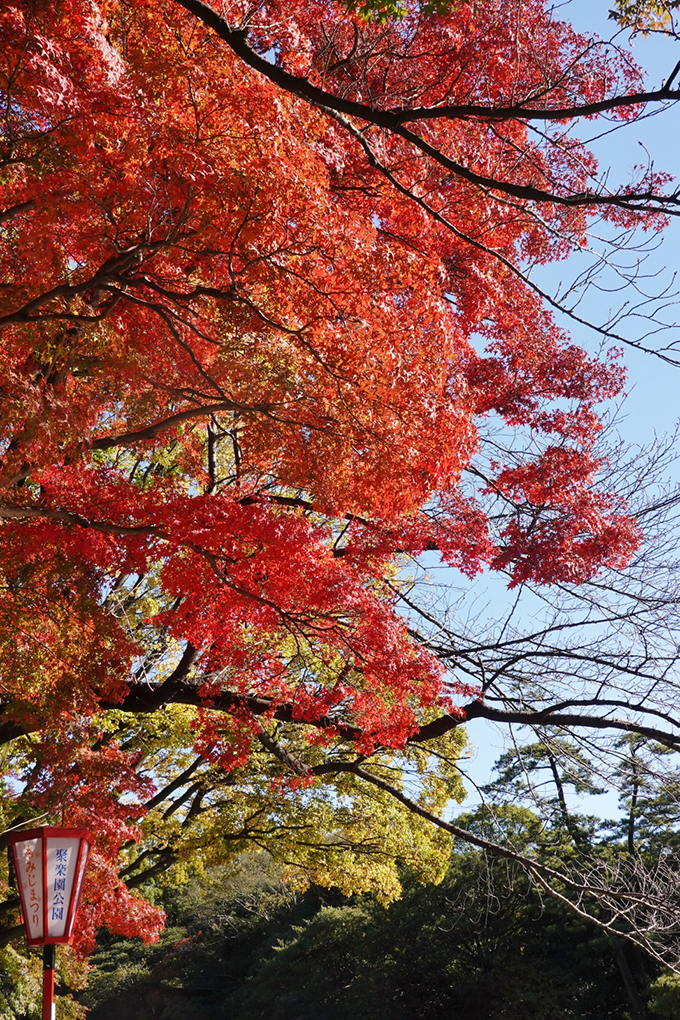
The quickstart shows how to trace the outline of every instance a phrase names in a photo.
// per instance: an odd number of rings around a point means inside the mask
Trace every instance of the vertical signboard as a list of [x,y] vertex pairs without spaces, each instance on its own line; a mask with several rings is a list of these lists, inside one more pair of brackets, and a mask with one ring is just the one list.
[[71,942],[76,915],[89,849],[89,834],[85,830],[50,827],[9,835],[14,858],[28,943],[33,945]]
[[42,838],[29,838],[15,844],[15,864],[27,937],[30,943],[42,940],[44,933],[44,895]]

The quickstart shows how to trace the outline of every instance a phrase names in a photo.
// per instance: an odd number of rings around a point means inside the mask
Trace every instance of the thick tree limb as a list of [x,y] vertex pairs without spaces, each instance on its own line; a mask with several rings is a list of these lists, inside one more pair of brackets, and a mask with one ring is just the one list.
[[370,165],[380,173],[398,192],[418,206],[434,221],[440,224],[460,240],[496,261],[500,264],[549,305],[579,324],[597,333],[608,340],[612,340],[651,355],[676,367],[678,363],[677,355],[669,355],[646,345],[638,340],[632,340],[604,326],[600,326],[575,312],[555,298],[501,252],[458,228],[450,220],[423,198],[401,183],[395,174],[377,155],[371,146],[365,133],[343,114],[328,111],[330,115],[349,133],[362,148]]
[[0,226],[12,219],[15,216],[20,214],[29,212],[36,208],[37,204],[35,200],[31,199],[22,203],[19,203],[0,212]]
[[164,787],[153,797],[145,803],[144,807],[149,811],[160,804],[186,783],[204,760],[203,756],[199,755],[184,771],[171,782]]
[[443,104],[430,107],[396,108],[382,109],[338,96],[311,83],[308,78],[295,75],[265,59],[248,44],[248,30],[233,27],[212,8],[200,0],[175,0],[181,6],[213,30],[250,67],[263,74],[282,89],[311,103],[353,116],[389,130],[394,130],[409,122],[441,119],[453,120],[474,119],[497,121],[517,120],[528,121],[564,121],[587,117],[613,110],[650,103],[676,101],[680,100],[680,90],[671,90],[672,78],[660,89],[637,92],[589,103],[558,107],[535,107],[526,105],[534,101],[531,97],[521,103],[496,106],[481,104]]
[[[173,676],[155,688],[144,684],[134,684],[122,702],[101,702],[101,710],[113,709],[132,714],[150,714],[171,703],[229,713],[248,711],[255,717],[262,716],[284,722],[332,730],[343,740],[354,742],[364,734],[362,728],[337,718],[322,714],[315,719],[298,720],[293,702],[278,703],[271,699],[229,690],[225,690],[206,700],[200,696],[199,689],[210,677],[202,676],[189,683],[182,680],[189,668],[189,659],[197,654],[194,649],[187,651]],[[553,706],[537,709],[499,709],[480,701],[473,701],[463,707],[461,716],[443,715],[421,727],[409,737],[408,743],[422,744],[441,736],[474,719],[484,719],[502,724],[584,729],[636,734],[680,751],[680,734],[630,719],[595,715],[590,710],[599,706],[597,700],[589,699],[582,703],[583,711],[564,712]],[[27,727],[7,718],[0,726],[0,742],[6,742],[28,732]],[[669,726],[680,725],[668,716]],[[260,738],[264,746],[271,750],[265,738]],[[608,707],[604,701],[601,707],[606,711]],[[573,702],[575,708],[581,703]]]
[[81,515],[72,512],[43,507],[12,505],[0,505],[0,520],[25,520],[38,519],[49,520],[64,524],[85,528],[104,533],[124,536],[157,534],[157,529],[152,526],[129,526],[113,524],[106,522],[87,519]]
[[[234,28],[202,0],[175,0],[179,4],[213,30],[246,64],[264,75],[283,90],[329,112],[348,115],[392,132],[452,173],[485,190],[495,191],[530,202],[545,202],[571,206],[611,206],[638,211],[662,210],[668,215],[680,215],[680,196],[676,193],[661,195],[650,191],[634,192],[619,191],[612,194],[590,191],[567,194],[559,194],[537,187],[485,176],[476,172],[452,159],[419,135],[403,126],[409,120],[434,119],[436,109],[447,110],[441,116],[451,120],[454,116],[477,117],[484,119],[531,119],[534,115],[544,120],[561,120],[588,115],[585,108],[559,109],[551,116],[551,111],[526,109],[522,106],[499,107],[500,115],[496,118],[487,107],[469,107],[466,114],[454,114],[455,106],[431,108],[429,118],[425,116],[425,108],[417,108],[410,117],[403,111],[384,111],[334,95],[314,85],[306,78],[294,75],[261,57],[249,44],[247,30]],[[664,88],[652,93],[638,93],[637,96],[676,101],[680,93]],[[613,107],[602,106],[589,112],[594,113],[618,106],[631,106],[631,97],[617,97],[611,100]],[[639,98],[637,102],[648,102],[650,98]],[[521,116],[515,110],[524,111]],[[484,112],[470,112],[476,109]]]
[[[465,706],[465,718],[462,720],[454,716],[442,716],[421,728],[409,738],[411,742],[423,742],[444,734],[467,721],[478,718],[503,724],[537,725],[564,728],[604,729],[627,733],[635,733],[680,751],[680,733],[649,726],[627,719],[593,715],[586,712],[562,712],[551,707],[534,710],[530,709],[511,710],[507,709],[497,709],[481,701],[477,701]],[[584,709],[597,706],[598,702],[588,699],[583,703]],[[602,707],[606,710],[607,706],[604,702]]]
[[164,431],[191,419],[208,416],[223,411],[235,411],[240,413],[252,411],[271,410],[273,405],[260,405],[248,406],[231,401],[223,400],[219,402],[186,409],[145,427],[125,433],[97,438],[89,444],[92,450],[106,450],[119,446],[131,444],[152,439]]

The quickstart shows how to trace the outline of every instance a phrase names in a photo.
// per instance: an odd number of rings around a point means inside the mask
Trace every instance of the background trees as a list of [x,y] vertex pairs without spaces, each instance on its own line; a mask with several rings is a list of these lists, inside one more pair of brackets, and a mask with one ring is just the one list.
[[[405,874],[402,899],[386,908],[367,895],[348,900],[315,888],[302,895],[276,881],[275,875],[257,872],[263,861],[251,857],[237,878],[217,889],[210,881],[192,883],[190,896],[168,888],[164,900],[171,914],[163,944],[145,949],[138,941],[125,943],[105,937],[94,959],[97,967],[83,996],[95,1020],[103,1020],[117,1010],[119,1016],[175,1016],[184,1020],[200,1015],[220,1017],[228,1013],[240,1020],[270,1015],[304,1020],[324,1014],[337,1020],[351,1016],[430,1017],[449,1011],[466,1018],[498,1018],[521,1013],[535,1020],[568,1016],[591,1018],[648,1016],[646,1004],[653,997],[658,972],[652,962],[629,953],[634,1000],[628,997],[610,938],[555,901],[543,902],[522,871],[463,847],[455,851],[443,883],[424,886]],[[504,811],[506,826],[525,847],[532,844],[545,861],[569,850],[568,845],[524,808]],[[465,819],[472,830],[490,823],[479,815]]]
[[[595,213],[617,229],[658,228],[677,211],[678,195],[650,167],[621,188],[597,179],[595,162],[564,122],[605,113],[623,123],[646,103],[675,101],[672,82],[648,93],[627,55],[581,38],[539,4],[462,6],[451,16],[379,23],[310,4],[230,8],[226,18],[201,3],[15,4],[3,13],[3,345],[2,654],[3,735],[17,786],[6,789],[6,827],[42,814],[91,823],[99,839],[82,950],[98,925],[153,936],[161,913],[128,891],[198,853],[222,860],[254,843],[317,880],[394,896],[400,859],[423,875],[441,875],[452,835],[527,867],[537,883],[571,899],[598,922],[634,937],[673,931],[674,865],[569,861],[571,873],[443,817],[445,803],[460,796],[461,723],[479,717],[532,726],[548,749],[605,735],[598,757],[626,733],[674,748],[675,579],[662,548],[657,567],[649,550],[656,534],[666,534],[676,503],[649,480],[657,449],[644,462],[606,456],[597,403],[619,392],[624,377],[617,357],[589,358],[557,328],[529,271],[580,246]],[[404,566],[428,549],[465,579],[488,567],[525,595],[548,599],[549,617],[525,633],[508,618],[487,628],[421,599]]]

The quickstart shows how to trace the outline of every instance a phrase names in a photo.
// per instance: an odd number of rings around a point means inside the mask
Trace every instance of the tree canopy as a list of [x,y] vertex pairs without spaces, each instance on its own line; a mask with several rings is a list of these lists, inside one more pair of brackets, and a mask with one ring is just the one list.
[[[2,806],[5,829],[42,817],[90,825],[96,837],[80,949],[87,951],[97,926],[153,937],[163,912],[129,890],[198,853],[220,860],[254,843],[316,881],[395,896],[400,861],[431,877],[442,877],[453,835],[527,865],[536,880],[588,913],[589,896],[608,904],[604,927],[641,902],[633,932],[665,928],[665,885],[641,898],[638,875],[573,877],[444,819],[444,807],[460,795],[465,719],[633,733],[677,748],[673,710],[638,694],[634,710],[616,686],[621,672],[656,692],[654,668],[616,647],[625,626],[644,624],[639,567],[653,528],[637,516],[640,485],[603,453],[598,403],[621,392],[624,375],[618,352],[589,357],[559,326],[530,270],[581,248],[594,215],[616,230],[659,229],[680,209],[680,197],[651,165],[620,186],[598,176],[597,161],[571,130],[571,122],[604,115],[623,125],[647,105],[677,100],[672,80],[650,92],[628,54],[581,36],[539,0],[457,5],[455,12],[380,20],[318,2],[206,5],[197,0],[24,0],[1,11],[3,116],[0,143],[0,324],[5,372],[1,387],[0,682],[9,775]],[[478,636],[477,649],[409,597],[406,565],[429,550],[461,578],[495,570],[518,590],[549,587],[592,606],[595,580],[622,576],[588,646],[562,645],[562,624],[523,638]],[[571,695],[563,694],[564,662],[578,674]],[[555,662],[552,686],[541,687],[547,661]],[[654,512],[674,513],[674,503],[655,498]]]

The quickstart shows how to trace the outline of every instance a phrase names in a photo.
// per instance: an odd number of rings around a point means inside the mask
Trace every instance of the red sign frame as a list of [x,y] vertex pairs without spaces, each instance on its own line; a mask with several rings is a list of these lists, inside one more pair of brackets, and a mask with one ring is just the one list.
[[[92,839],[87,829],[50,826],[44,826],[39,828],[10,833],[8,839],[11,848],[18,881],[26,939],[29,946],[71,944],[73,940],[74,924],[82,888],[81,871],[84,853],[89,855]],[[47,842],[50,837],[56,838],[79,839],[79,845],[64,932],[62,936],[49,936],[48,931]],[[31,937],[28,921],[29,913],[17,858],[16,844],[38,839],[42,861],[42,937]]]

